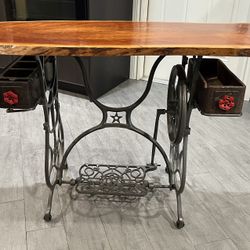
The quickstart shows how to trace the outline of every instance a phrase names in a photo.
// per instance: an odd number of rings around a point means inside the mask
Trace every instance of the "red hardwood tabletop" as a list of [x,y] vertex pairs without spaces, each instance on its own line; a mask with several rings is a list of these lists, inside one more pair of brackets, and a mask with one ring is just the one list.
[[211,55],[244,56],[250,56],[250,24],[206,24],[184,23],[150,22],[99,21],[32,21],[30,22],[0,22],[0,55],[43,55],[66,56],[103,56],[156,55]]

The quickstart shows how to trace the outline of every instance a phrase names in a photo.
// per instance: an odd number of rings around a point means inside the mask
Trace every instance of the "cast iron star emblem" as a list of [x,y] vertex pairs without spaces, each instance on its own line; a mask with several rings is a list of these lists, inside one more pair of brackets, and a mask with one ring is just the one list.
[[120,117],[116,111],[115,115],[111,115],[111,119],[112,117],[113,119],[112,123],[120,123],[120,119],[123,117],[121,115]]

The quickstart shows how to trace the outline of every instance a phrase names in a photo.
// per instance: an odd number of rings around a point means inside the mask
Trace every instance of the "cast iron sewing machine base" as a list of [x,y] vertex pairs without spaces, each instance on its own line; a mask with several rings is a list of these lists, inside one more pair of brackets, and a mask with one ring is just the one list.
[[[185,186],[186,174],[187,144],[188,136],[190,132],[189,123],[191,112],[194,107],[194,93],[197,74],[201,57],[194,57],[192,65],[193,69],[192,79],[187,79],[185,71],[185,67],[188,58],[184,56],[182,64],[174,66],[172,70],[169,83],[166,109],[157,110],[154,133],[153,136],[138,128],[131,122],[131,115],[134,109],[142,103],[149,93],[157,66],[163,60],[164,56],[160,56],[153,65],[145,90],[140,98],[134,103],[126,107],[111,107],[104,105],[93,97],[87,80],[84,66],[79,58],[76,59],[82,71],[83,79],[91,101],[101,110],[102,114],[101,122],[97,125],[81,133],[69,146],[64,154],[62,141],[63,136],[61,122],[57,131],[55,126],[51,128],[45,125],[46,138],[52,136],[55,142],[53,146],[49,145],[49,140],[46,141],[47,162],[45,165],[46,182],[51,191],[48,201],[48,208],[44,217],[46,221],[52,220],[51,213],[53,192],[56,185],[68,184],[74,187],[76,192],[84,194],[125,196],[140,197],[145,195],[151,190],[158,188],[168,188],[176,192],[177,202],[177,220],[176,224],[177,228],[182,228],[184,224],[182,213],[181,195]],[[94,164],[84,164],[80,166],[79,177],[71,180],[64,180],[63,173],[67,164],[68,157],[72,150],[83,138],[96,131],[104,129],[105,128],[121,128],[130,130],[148,139],[152,144],[152,149],[151,164],[144,166],[138,166]],[[155,171],[158,167],[154,160],[156,148],[158,149],[164,160],[166,173],[168,177],[169,185],[160,185],[148,182],[145,178],[148,171]],[[160,115],[167,115],[170,144],[170,159],[157,139]],[[59,108],[59,104],[56,97],[55,109],[51,114],[56,117],[53,112],[57,110],[58,118],[54,121],[60,121]],[[41,67],[42,75],[46,75],[40,63]],[[52,174],[52,169],[56,170],[54,177]],[[52,157],[47,155],[51,153]]]

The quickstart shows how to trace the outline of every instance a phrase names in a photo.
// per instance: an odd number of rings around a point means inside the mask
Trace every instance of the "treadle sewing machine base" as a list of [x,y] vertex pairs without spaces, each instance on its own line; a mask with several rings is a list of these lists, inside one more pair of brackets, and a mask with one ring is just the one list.
[[[24,52],[30,56],[21,57],[7,67],[0,75],[0,107],[5,108],[9,112],[17,112],[32,110],[39,104],[43,105],[45,138],[45,180],[50,191],[47,210],[44,217],[47,222],[51,220],[52,203],[55,186],[65,184],[73,186],[76,193],[94,195],[110,195],[122,197],[144,197],[148,192],[157,188],[166,188],[175,191],[177,203],[177,216],[176,227],[181,229],[184,225],[181,197],[185,187],[186,177],[188,136],[191,130],[189,126],[192,110],[197,107],[204,115],[229,116],[240,116],[244,97],[245,86],[219,59],[205,59],[202,55],[250,55],[250,36],[248,45],[241,49],[240,45],[245,38],[241,32],[240,38],[236,28],[230,25],[221,27],[216,25],[209,29],[213,34],[207,34],[208,38],[213,36],[219,45],[206,45],[206,38],[200,47],[192,40],[187,44],[195,44],[187,48],[186,44],[178,44],[180,34],[183,40],[191,38],[189,34],[183,37],[183,33],[171,33],[177,44],[175,49],[171,47],[172,42],[159,45],[156,35],[160,35],[160,41],[168,41],[167,31],[190,28],[188,24],[139,23],[125,22],[32,22],[26,23],[19,22],[17,26],[13,23],[0,24],[0,47],[0,54],[14,54],[19,55]],[[93,97],[84,65],[78,56],[109,55],[143,55],[161,54],[153,65],[144,91],[137,101],[127,107],[110,107],[103,104]],[[86,163],[79,167],[79,176],[71,180],[64,177],[64,172],[68,167],[68,157],[75,146],[84,138],[90,134],[106,128],[121,128],[129,130],[142,136],[152,143],[151,162],[143,166],[131,165],[113,165]],[[83,132],[71,142],[64,152],[64,136],[58,96],[57,68],[56,55],[67,55],[74,56],[82,72],[83,80],[90,99],[99,109],[102,115],[99,124]],[[171,71],[168,86],[166,107],[157,110],[153,136],[147,133],[134,125],[131,119],[132,112],[145,100],[150,91],[157,67],[167,54],[173,55],[182,54],[182,62],[174,66]],[[155,154],[157,148],[164,160],[164,166],[168,181],[168,186],[149,182],[146,178],[148,172],[155,171],[160,167],[155,161]],[[29,39],[41,38],[41,42],[36,43],[30,47],[21,42],[12,44],[9,40],[1,42],[6,37],[1,35],[10,31],[14,34],[19,34],[20,28],[30,34]],[[76,32],[61,40],[75,39],[70,46],[65,42],[62,47],[53,44],[48,46],[46,31],[64,36],[60,26],[64,28],[68,25],[69,29]],[[170,144],[170,151],[169,158],[158,140],[159,121],[161,116],[167,116],[167,128]],[[236,33],[240,44],[231,44],[224,48],[220,43],[222,37],[221,32]],[[199,34],[204,30],[203,26],[191,24],[192,31],[197,32],[195,39],[199,39]],[[100,39],[105,45],[92,44],[95,39]],[[120,30],[125,30],[125,36],[119,40]],[[103,33],[104,39],[96,36],[98,30]],[[112,43],[114,39],[119,39],[111,46],[108,41]],[[183,54],[195,54],[192,58]],[[86,48],[81,44],[86,41]],[[127,36],[132,40],[126,42]],[[135,42],[131,48],[126,47]],[[82,38],[78,30],[82,31]]]

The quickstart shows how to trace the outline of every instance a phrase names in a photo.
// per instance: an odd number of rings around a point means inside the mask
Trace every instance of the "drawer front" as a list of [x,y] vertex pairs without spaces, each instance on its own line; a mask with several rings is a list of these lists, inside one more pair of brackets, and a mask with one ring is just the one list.
[[24,82],[16,84],[4,83],[0,82],[0,107],[3,108],[29,109],[33,106],[32,104],[29,87],[28,83],[24,83]]

